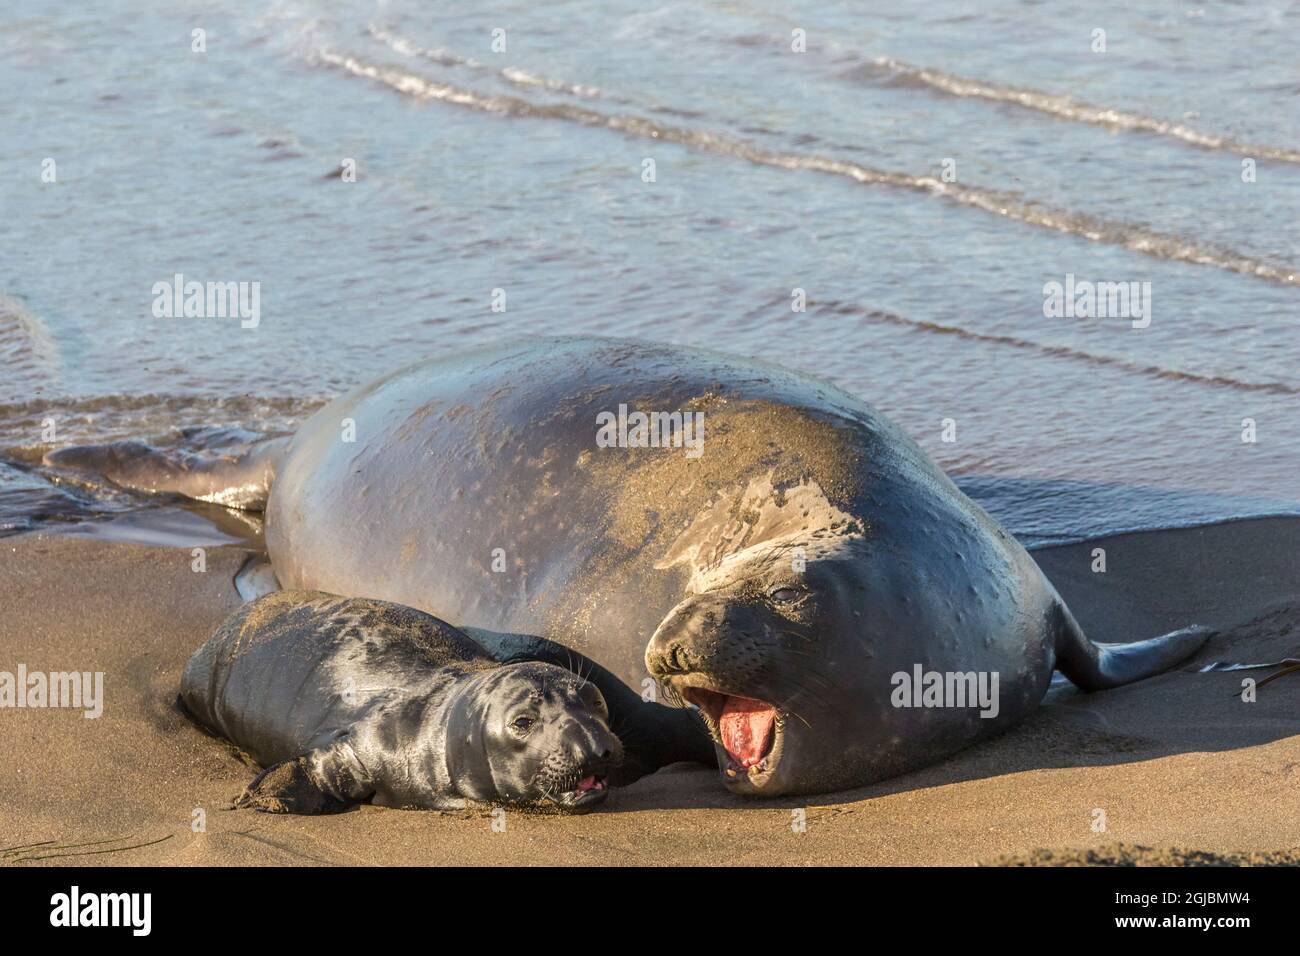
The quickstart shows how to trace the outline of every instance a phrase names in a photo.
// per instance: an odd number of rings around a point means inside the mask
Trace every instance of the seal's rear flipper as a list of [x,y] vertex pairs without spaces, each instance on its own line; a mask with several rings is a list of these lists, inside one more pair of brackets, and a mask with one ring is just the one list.
[[1086,692],[1107,689],[1142,679],[1164,671],[1194,654],[1206,641],[1213,632],[1209,627],[1193,625],[1154,638],[1123,644],[1096,644],[1086,637],[1068,609],[1059,600],[1055,606],[1059,618],[1056,629],[1056,667],[1073,683]]
[[277,465],[289,441],[286,435],[236,443],[207,444],[194,442],[161,448],[136,441],[125,441],[99,445],[72,446],[47,453],[44,457],[44,465],[101,477],[125,489],[151,493],[173,493],[234,508],[257,511],[264,507]]

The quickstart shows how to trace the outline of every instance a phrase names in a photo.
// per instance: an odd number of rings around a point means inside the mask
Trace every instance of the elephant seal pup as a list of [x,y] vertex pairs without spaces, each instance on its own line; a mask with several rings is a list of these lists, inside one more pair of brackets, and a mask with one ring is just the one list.
[[471,803],[500,803],[573,812],[588,811],[606,796],[605,777],[622,759],[621,741],[608,729],[605,699],[594,685],[562,667],[540,662],[500,664],[461,631],[423,612],[388,602],[303,591],[273,593],[235,612],[189,660],[182,677],[181,700],[205,727],[235,744],[265,768],[234,805],[272,812],[332,813],[365,801],[391,807],[459,808]]

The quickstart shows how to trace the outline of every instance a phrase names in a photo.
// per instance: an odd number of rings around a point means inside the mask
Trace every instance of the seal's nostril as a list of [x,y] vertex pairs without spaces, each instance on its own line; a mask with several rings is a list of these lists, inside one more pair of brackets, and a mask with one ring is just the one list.
[[679,645],[675,645],[671,648],[669,658],[672,669],[683,672],[689,669],[684,649]]

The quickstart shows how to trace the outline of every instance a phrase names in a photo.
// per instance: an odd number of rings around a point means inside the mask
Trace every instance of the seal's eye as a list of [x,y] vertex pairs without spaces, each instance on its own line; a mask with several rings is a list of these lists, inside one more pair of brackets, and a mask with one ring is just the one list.
[[802,590],[792,587],[780,587],[769,593],[769,599],[775,603],[790,603],[796,601],[802,594]]
[[535,718],[526,715],[515,718],[510,725],[513,730],[522,735],[528,733],[535,722]]
[[593,684],[584,684],[578,691],[579,700],[589,709],[602,716],[608,716],[608,709],[606,701],[600,691]]

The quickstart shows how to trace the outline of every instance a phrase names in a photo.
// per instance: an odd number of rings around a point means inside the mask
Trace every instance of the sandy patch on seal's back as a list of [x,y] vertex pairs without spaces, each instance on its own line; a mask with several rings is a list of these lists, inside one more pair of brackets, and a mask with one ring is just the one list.
[[[575,466],[589,474],[589,494],[603,505],[594,524],[574,526],[580,540],[601,542],[564,590],[571,597],[552,611],[553,635],[585,632],[593,613],[607,595],[629,587],[648,564],[664,571],[678,563],[667,559],[706,512],[720,522],[724,513],[740,524],[760,524],[759,532],[740,535],[751,544],[783,523],[804,523],[816,513],[829,522],[841,515],[861,489],[860,439],[847,427],[805,409],[766,400],[750,400],[709,392],[685,401],[669,401],[653,394],[621,397],[631,408],[705,412],[704,452],[697,458],[687,458],[682,448],[596,448],[594,442],[581,452]],[[719,545],[716,550],[743,550],[743,544]],[[758,504],[773,501],[781,517]],[[693,560],[706,560],[703,550]]]
[[809,480],[784,490],[776,489],[771,472],[719,495],[672,544],[663,558],[654,565],[658,570],[686,562],[692,574],[687,588],[695,594],[728,584],[733,568],[738,572],[749,559],[774,551],[787,551],[794,557],[798,549],[803,549],[799,556],[808,561],[827,556],[847,539],[861,539],[866,531],[859,520],[833,505],[817,482]]
[[[810,481],[816,485],[824,499],[846,507],[858,491],[859,457],[843,429],[805,410],[768,401],[738,400],[708,393],[681,405],[683,412],[705,412],[704,448],[698,458],[687,458],[681,449],[644,448],[600,449],[586,456],[586,464],[604,487],[610,504],[608,533],[613,539],[631,548],[654,544],[663,549],[667,540],[674,539],[705,509],[715,506],[721,489],[741,489],[765,479],[771,489],[787,489]],[[630,407],[660,407],[652,396],[628,403]]]

